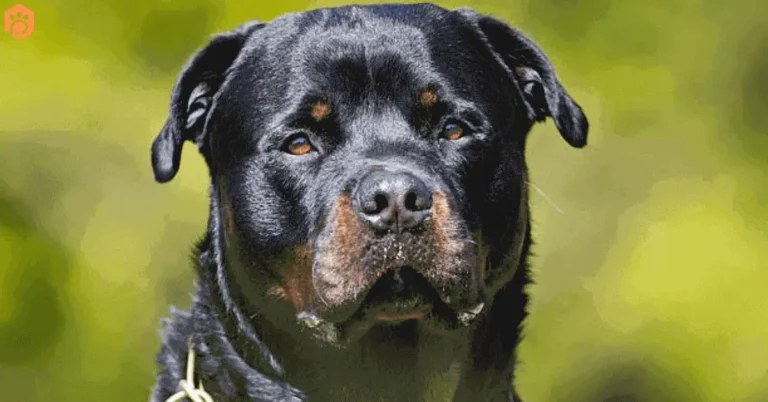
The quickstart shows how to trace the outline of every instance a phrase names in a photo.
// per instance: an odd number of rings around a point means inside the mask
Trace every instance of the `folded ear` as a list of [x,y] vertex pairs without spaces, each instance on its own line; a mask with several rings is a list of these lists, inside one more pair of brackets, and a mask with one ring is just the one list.
[[227,71],[238,56],[246,41],[253,31],[264,26],[258,22],[252,22],[239,27],[232,31],[214,36],[208,45],[199,50],[187,63],[176,82],[172,91],[169,113],[167,120],[152,145],[152,165],[156,182],[166,182],[172,179],[179,169],[182,147],[185,140],[194,141],[200,148],[205,137],[204,128],[206,119],[213,106],[213,98],[224,81]]
[[519,31],[494,18],[482,15],[473,10],[465,8],[457,11],[465,16],[475,27],[490,49],[506,68],[521,90],[530,117],[537,121],[542,121],[548,116],[552,118],[561,135],[571,146],[580,148],[586,145],[588,129],[588,122],[581,108],[568,94],[557,79],[554,68],[545,53],[529,38]]

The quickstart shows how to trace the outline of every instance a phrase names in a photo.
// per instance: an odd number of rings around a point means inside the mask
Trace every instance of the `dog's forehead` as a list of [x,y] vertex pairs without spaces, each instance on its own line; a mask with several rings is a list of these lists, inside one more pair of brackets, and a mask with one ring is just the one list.
[[[456,26],[457,16],[446,10],[432,5],[391,5],[387,6],[354,6],[315,10],[303,13],[289,14],[276,19],[252,35],[235,68],[270,88],[281,88],[277,93],[297,95],[310,92],[337,91],[358,76],[367,76],[367,84],[376,85],[376,76],[389,80],[388,87],[413,87],[441,80],[440,68],[451,62],[434,62],[447,56],[453,60],[466,58],[461,41],[453,40],[458,34]],[[450,42],[450,47],[443,52],[441,41]],[[362,86],[359,80],[353,84],[356,90]]]
[[[423,28],[437,24],[439,17],[421,13],[395,11],[410,8],[397,6],[384,8],[354,6],[331,9],[323,9],[285,17],[274,21],[261,33],[254,36],[253,41],[266,52],[270,71],[280,71],[281,76],[288,81],[289,93],[296,94],[312,91],[329,91],[343,89],[346,80],[355,79],[355,75],[364,75],[374,79],[377,72],[386,77],[400,76],[402,82],[390,82],[391,86],[406,84],[418,85],[417,81],[435,79],[432,68],[429,40]],[[403,71],[423,76],[419,77],[403,77]],[[355,86],[360,88],[360,81]]]

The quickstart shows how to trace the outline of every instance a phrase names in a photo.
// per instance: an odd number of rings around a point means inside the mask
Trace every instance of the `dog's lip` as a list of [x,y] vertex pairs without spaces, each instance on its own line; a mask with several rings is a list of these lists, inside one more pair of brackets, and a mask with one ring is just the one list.
[[355,299],[335,308],[321,310],[316,313],[326,321],[342,325],[350,321],[372,318],[381,321],[398,321],[423,318],[428,315],[433,319],[437,317],[444,320],[453,321],[461,321],[461,317],[472,317],[478,313],[472,312],[483,304],[484,298],[481,291],[472,299],[462,299],[453,300],[450,295],[441,293],[423,276],[415,269],[408,265],[392,268],[383,273],[374,283],[363,292],[359,293]]
[[422,319],[434,309],[435,304],[439,303],[421,295],[415,295],[410,297],[397,298],[376,303],[369,303],[363,302],[351,319],[358,319],[367,316],[375,321],[390,322],[404,321],[411,319]]
[[390,322],[396,322],[409,320],[414,319],[419,319],[424,318],[425,315],[430,312],[432,306],[427,306],[420,309],[416,309],[412,312],[399,314],[381,313],[376,313],[373,318],[377,321]]
[[325,320],[314,313],[305,311],[298,314],[297,319],[309,331],[313,338],[323,344],[335,347],[343,347],[358,339],[377,323],[386,324],[392,324],[415,319],[429,322],[428,329],[440,333],[453,329],[470,326],[483,311],[485,306],[483,301],[472,307],[457,312],[449,311],[440,311],[437,307],[418,309],[406,314],[397,314],[377,313],[371,318],[365,315],[352,317],[344,323],[335,323]]

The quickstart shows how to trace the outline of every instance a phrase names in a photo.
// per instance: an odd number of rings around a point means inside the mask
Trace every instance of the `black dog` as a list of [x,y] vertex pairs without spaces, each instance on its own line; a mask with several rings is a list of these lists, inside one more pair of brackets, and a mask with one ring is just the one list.
[[448,11],[430,4],[346,7],[286,15],[268,23],[251,23],[216,37],[188,62],[173,90],[169,119],[151,148],[155,179],[166,183],[178,172],[183,141],[194,141],[209,166],[212,184],[209,229],[195,252],[200,282],[191,312],[173,312],[158,360],[162,368],[151,400],[163,401],[178,391],[187,367],[187,352],[191,346],[197,356],[193,374],[215,401],[408,401],[425,400],[498,401],[520,400],[512,385],[515,352],[526,311],[527,257],[531,243],[524,152],[527,134],[534,123],[550,116],[566,141],[575,148],[585,146],[588,124],[581,110],[561,86],[547,57],[530,39],[500,21],[466,9]]

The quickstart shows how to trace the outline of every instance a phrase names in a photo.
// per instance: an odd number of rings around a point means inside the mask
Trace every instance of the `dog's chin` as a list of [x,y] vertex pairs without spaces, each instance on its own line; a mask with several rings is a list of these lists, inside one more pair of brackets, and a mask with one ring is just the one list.
[[369,288],[367,292],[345,306],[346,314],[317,313],[308,311],[300,312],[297,316],[299,323],[310,330],[313,336],[322,343],[337,346],[343,346],[361,338],[374,327],[398,325],[411,320],[417,320],[424,327],[433,332],[443,332],[470,326],[484,309],[484,304],[481,300],[462,306],[450,306],[428,280],[411,267],[405,266],[388,270]]

